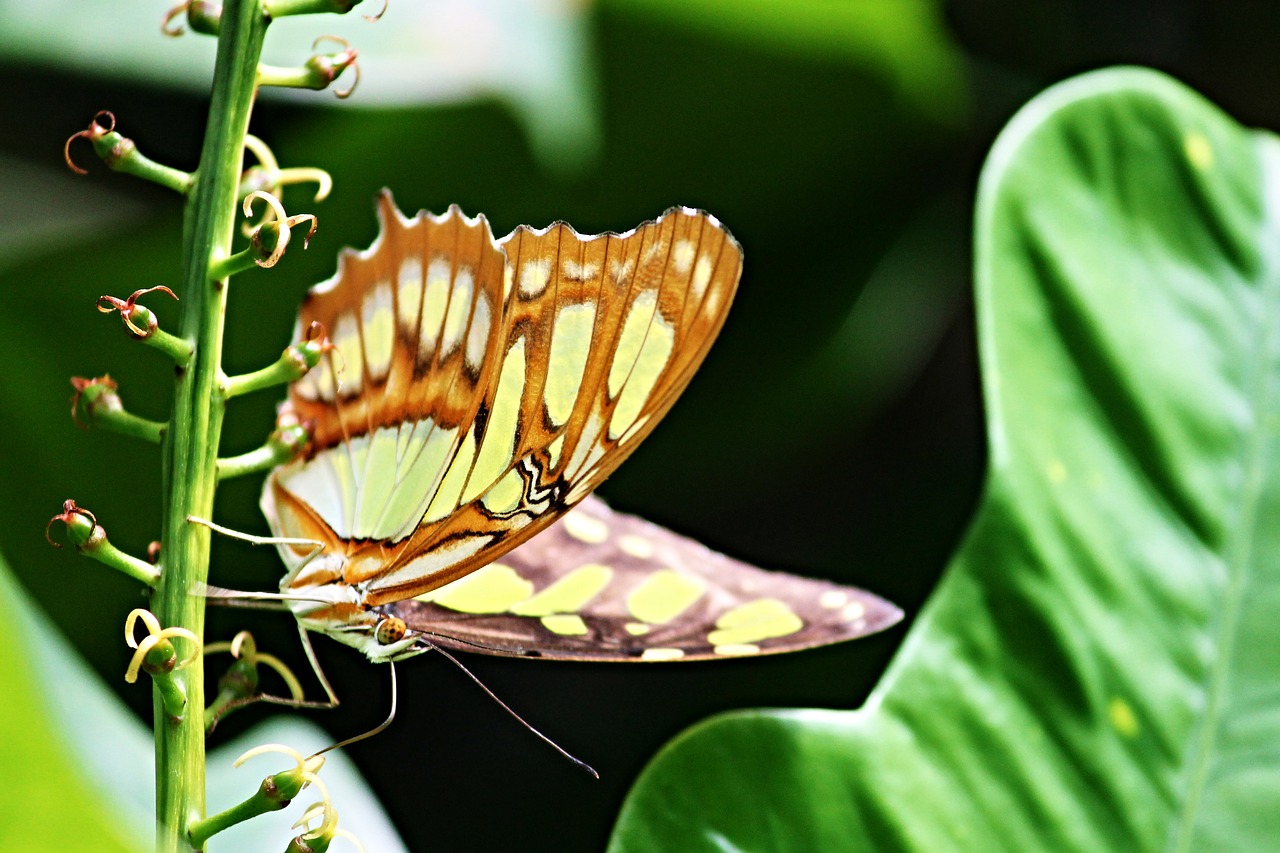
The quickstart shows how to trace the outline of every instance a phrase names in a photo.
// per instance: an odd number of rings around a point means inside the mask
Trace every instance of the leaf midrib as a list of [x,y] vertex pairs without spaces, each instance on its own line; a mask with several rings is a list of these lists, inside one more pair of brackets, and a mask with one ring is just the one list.
[[1189,762],[1187,788],[1181,816],[1167,849],[1175,853],[1186,853],[1194,848],[1196,824],[1213,763],[1214,750],[1227,704],[1226,697],[1241,613],[1243,592],[1253,546],[1264,473],[1261,467],[1269,440],[1266,426],[1272,406],[1269,370],[1276,325],[1269,307],[1278,303],[1272,297],[1280,295],[1280,242],[1272,225],[1280,211],[1280,148],[1271,137],[1258,132],[1256,138],[1264,199],[1263,222],[1258,235],[1262,265],[1263,290],[1261,327],[1254,359],[1250,399],[1255,400],[1256,425],[1246,443],[1245,472],[1237,523],[1231,526],[1227,560],[1227,582],[1215,646],[1219,650],[1207,684],[1208,700],[1198,736],[1194,738]]

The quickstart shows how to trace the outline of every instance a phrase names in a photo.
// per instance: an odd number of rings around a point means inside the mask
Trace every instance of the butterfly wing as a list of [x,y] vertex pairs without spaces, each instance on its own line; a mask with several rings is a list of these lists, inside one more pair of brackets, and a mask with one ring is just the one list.
[[446,586],[388,606],[388,610],[436,644],[449,649],[507,656],[590,661],[664,661],[709,659],[785,652],[857,638],[888,628],[902,617],[899,608],[861,589],[761,569],[722,555],[688,538],[634,516],[614,512],[599,498],[589,497],[546,530],[491,565]]
[[628,233],[581,236],[562,223],[539,231],[523,227],[495,243],[484,219],[467,219],[454,207],[442,218],[424,214],[406,221],[386,193],[379,202],[382,234],[369,251],[344,254],[335,280],[314,290],[301,311],[300,324],[318,321],[330,330],[336,348],[310,376],[293,386],[289,400],[299,416],[316,425],[310,456],[276,471],[267,484],[263,505],[280,535],[316,538],[345,554],[343,581],[361,587],[368,606],[409,598],[466,575],[528,539],[585,497],[635,448],[682,392],[721,326],[741,272],[742,249],[713,217],[680,207]]

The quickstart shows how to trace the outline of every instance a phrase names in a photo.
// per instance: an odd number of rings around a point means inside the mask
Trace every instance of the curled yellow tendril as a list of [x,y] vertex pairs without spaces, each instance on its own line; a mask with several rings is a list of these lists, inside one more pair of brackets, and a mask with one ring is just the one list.
[[[307,247],[317,228],[317,218],[311,214],[300,214],[288,216],[278,198],[269,193],[259,190],[251,193],[244,199],[243,208],[244,215],[248,218],[253,218],[253,201],[260,198],[266,203],[279,222],[279,235],[273,250],[264,258],[257,258],[253,261],[259,266],[265,268],[273,267],[283,255],[290,240],[292,228],[305,220],[310,220],[310,226],[304,240],[304,248]],[[266,225],[260,225],[257,231]]]
[[[157,618],[148,610],[139,608],[133,610],[126,619],[125,632],[126,641],[130,647],[136,649],[126,672],[125,678],[128,683],[134,683],[148,653],[160,642],[179,638],[189,641],[191,648],[186,656],[179,660],[172,669],[182,669],[198,658],[200,651],[200,642],[194,633],[187,629],[178,627],[162,628]],[[134,635],[134,628],[140,620],[147,628],[148,634],[140,643]]]
[[222,641],[209,644],[205,647],[205,654],[228,652],[236,659],[244,659],[253,665],[264,664],[276,672],[285,682],[294,701],[302,701],[304,697],[303,689],[299,681],[290,668],[274,655],[257,651],[252,635],[247,631],[240,631],[230,642]]

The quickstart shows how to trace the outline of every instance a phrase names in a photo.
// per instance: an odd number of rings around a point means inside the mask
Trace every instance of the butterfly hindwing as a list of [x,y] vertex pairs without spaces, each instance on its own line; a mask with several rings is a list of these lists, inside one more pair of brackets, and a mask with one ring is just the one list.
[[385,607],[435,644],[450,649],[520,657],[593,661],[667,661],[738,657],[796,650],[871,634],[896,622],[902,614],[894,605],[859,589],[754,567],[714,552],[693,540],[634,516],[614,512],[601,500],[591,496],[549,528],[494,563],[450,585]]
[[625,235],[581,236],[562,223],[540,230],[522,227],[496,243],[484,218],[466,218],[455,207],[442,217],[425,214],[406,220],[385,193],[379,204],[382,234],[369,251],[344,253],[337,277],[308,296],[299,321],[305,327],[315,320],[328,329],[336,347],[312,374],[292,388],[289,405],[315,428],[309,457],[277,470],[268,485],[263,505],[285,536],[303,530],[344,554],[343,581],[362,587],[368,606],[408,598],[469,574],[544,529],[603,480],[654,426],[684,388],[722,324],[741,271],[742,251],[718,222],[703,212],[677,208]]

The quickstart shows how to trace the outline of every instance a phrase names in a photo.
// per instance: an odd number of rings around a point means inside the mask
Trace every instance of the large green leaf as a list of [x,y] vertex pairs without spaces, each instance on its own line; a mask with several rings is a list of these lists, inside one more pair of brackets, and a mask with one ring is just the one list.
[[1280,218],[1280,149],[1271,135],[1243,130],[1191,91],[1151,71],[1120,69],[1093,73],[1053,88],[1022,111],[997,142],[981,179],[976,230],[980,330],[991,455],[985,500],[961,550],[878,689],[861,711],[754,712],[712,719],[672,743],[643,774],[620,815],[612,850],[1272,850],[1280,837],[1280,515]]

